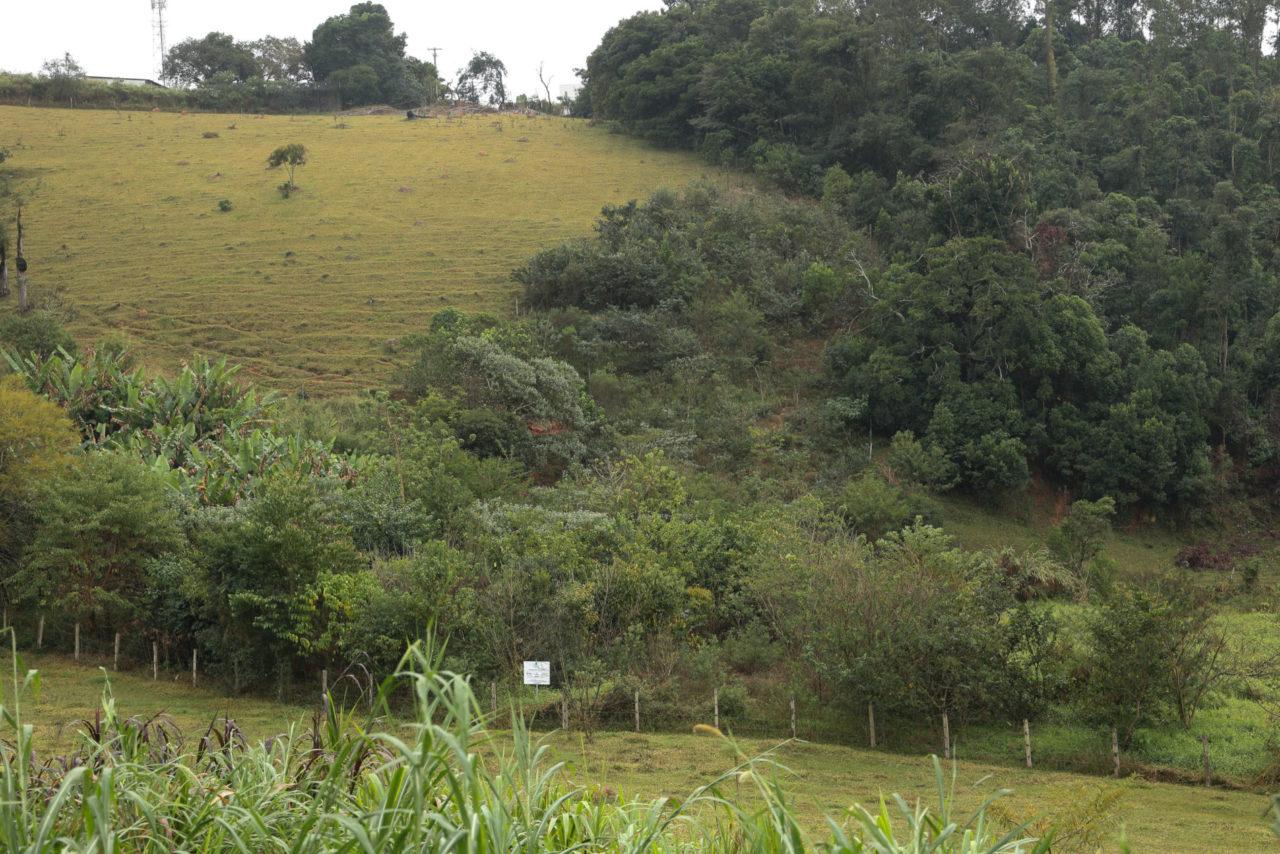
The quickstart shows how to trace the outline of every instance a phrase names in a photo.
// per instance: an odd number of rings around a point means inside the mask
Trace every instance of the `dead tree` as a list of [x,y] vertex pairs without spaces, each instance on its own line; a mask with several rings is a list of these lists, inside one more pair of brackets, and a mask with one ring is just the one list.
[[545,92],[546,100],[547,110],[551,110],[553,105],[549,86],[554,78],[544,77],[544,64],[540,63],[538,70],[538,78]]
[[8,276],[8,264],[7,255],[8,249],[7,222],[0,221],[0,298],[5,298],[9,296],[10,292]]
[[22,223],[22,210],[19,206],[17,214],[17,230],[16,261],[18,289],[18,309],[20,313],[26,313],[30,308],[29,303],[26,271],[27,263],[23,253],[24,239],[24,231]]

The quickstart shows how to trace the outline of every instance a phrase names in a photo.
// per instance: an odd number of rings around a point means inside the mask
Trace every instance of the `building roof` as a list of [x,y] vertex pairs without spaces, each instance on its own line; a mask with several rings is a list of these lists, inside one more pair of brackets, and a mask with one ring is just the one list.
[[149,86],[160,88],[168,88],[163,84],[148,78],[112,76],[86,75],[86,79],[102,82],[111,83],[118,83],[126,85]]

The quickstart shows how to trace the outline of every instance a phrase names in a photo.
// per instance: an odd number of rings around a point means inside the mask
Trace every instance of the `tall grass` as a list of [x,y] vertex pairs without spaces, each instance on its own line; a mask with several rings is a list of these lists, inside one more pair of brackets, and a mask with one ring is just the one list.
[[0,694],[0,849],[9,852],[386,852],[418,851],[515,852],[574,851],[665,852],[949,852],[1006,854],[1047,850],[1048,843],[994,831],[984,808],[964,819],[953,817],[941,766],[934,758],[939,806],[932,810],[894,796],[873,812],[855,806],[842,821],[830,820],[830,839],[817,845],[803,835],[780,780],[784,771],[771,756],[740,757],[737,765],[682,800],[628,800],[568,786],[547,751],[518,720],[511,733],[490,733],[466,678],[439,671],[435,655],[415,646],[379,693],[383,711],[392,692],[408,692],[412,711],[408,721],[381,730],[328,702],[308,731],[301,727],[265,742],[249,743],[229,720],[214,721],[200,737],[187,740],[165,717],[124,718],[118,712],[108,684],[94,719],[82,722],[77,748],[69,755],[45,758],[35,755],[32,726],[23,721],[23,700],[39,691],[39,673],[24,671],[14,650],[8,690]]

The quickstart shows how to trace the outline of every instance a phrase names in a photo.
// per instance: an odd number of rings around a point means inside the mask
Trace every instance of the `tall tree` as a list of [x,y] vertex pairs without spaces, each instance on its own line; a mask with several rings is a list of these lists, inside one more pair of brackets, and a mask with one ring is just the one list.
[[456,87],[459,98],[477,104],[485,102],[500,109],[506,102],[505,78],[507,71],[504,63],[491,53],[482,51],[474,54],[466,67],[459,71]]
[[241,82],[260,76],[259,64],[251,47],[247,44],[236,42],[232,36],[219,32],[211,32],[200,38],[189,38],[172,47],[164,59],[162,71],[165,78],[187,85],[200,85],[211,81],[216,78]]
[[405,52],[407,37],[404,33],[397,34],[386,8],[379,3],[366,2],[352,5],[348,13],[331,17],[315,28],[311,40],[302,48],[306,62],[317,82],[330,82],[335,75],[349,84],[354,75],[369,77],[366,72],[351,69],[367,69],[377,81],[376,91],[362,85],[358,90],[355,101],[351,101],[351,85],[345,88],[343,95],[345,101],[365,104],[377,98],[393,104],[420,103],[425,94],[423,88],[407,64]]
[[302,44],[296,38],[286,37],[265,36],[245,45],[254,55],[260,76],[270,81],[302,83],[310,80],[311,75],[306,63]]

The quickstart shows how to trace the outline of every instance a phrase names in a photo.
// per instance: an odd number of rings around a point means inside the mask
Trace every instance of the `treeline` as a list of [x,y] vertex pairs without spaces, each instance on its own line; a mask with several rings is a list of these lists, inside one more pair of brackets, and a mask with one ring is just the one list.
[[[406,54],[407,35],[398,32],[383,5],[366,1],[353,5],[348,12],[327,18],[315,28],[309,41],[269,36],[251,41],[238,41],[226,33],[214,32],[173,45],[164,58],[161,77],[170,87],[129,85],[87,78],[84,69],[69,55],[47,62],[39,75],[0,73],[0,103],[30,105],[280,112],[326,111],[371,104],[411,108],[448,99],[501,107],[510,101],[505,86],[507,71],[501,59],[479,50],[457,74],[454,85],[447,84],[433,63]],[[519,95],[520,104],[550,112],[561,112],[564,106],[551,103],[549,90],[544,97]]]
[[[442,311],[420,335],[401,341],[404,364],[392,388],[348,401],[279,399],[242,386],[229,366],[196,359],[172,379],[146,377],[110,339],[77,352],[46,311],[10,317],[0,330],[11,368],[0,403],[0,490],[4,515],[0,594],[24,646],[43,628],[45,647],[109,649],[118,632],[127,653],[148,661],[153,640],[174,664],[198,654],[201,670],[237,690],[279,690],[356,666],[387,674],[411,640],[445,638],[450,668],[511,685],[524,659],[549,659],[576,726],[630,717],[633,692],[643,692],[647,722],[687,721],[689,697],[718,696],[725,721],[744,724],[797,690],[831,707],[916,727],[946,712],[955,724],[1035,720],[1063,712],[1117,728],[1126,744],[1139,727],[1175,720],[1188,727],[1198,710],[1238,683],[1250,650],[1234,649],[1211,618],[1216,602],[1254,585],[1258,567],[1246,561],[1217,588],[1190,583],[1183,572],[1139,580],[1101,554],[1116,506],[1110,498],[1075,503],[1047,550],[962,550],[936,526],[941,514],[927,487],[950,457],[905,433],[875,462],[848,425],[866,425],[855,404],[814,394],[812,334],[863,296],[856,252],[866,238],[830,208],[771,195],[697,187],[605,211],[596,236],[538,255],[517,273],[536,312],[516,321]],[[1079,602],[1065,623],[1054,600]]]
[[[788,190],[813,197],[853,230],[831,289],[842,296],[821,320],[830,413],[847,421],[849,434],[894,435],[929,462],[926,481],[983,495],[1019,488],[1038,475],[1087,498],[1110,495],[1127,508],[1195,514],[1234,495],[1273,497],[1280,451],[1276,386],[1280,337],[1277,237],[1277,58],[1262,51],[1266,4],[1051,2],[1034,18],[1018,3],[813,3],[781,0],[674,2],[664,12],[636,14],[610,31],[588,60],[580,109],[657,142],[698,149],[715,162],[754,171]],[[625,306],[630,292],[613,292],[603,301]]]

